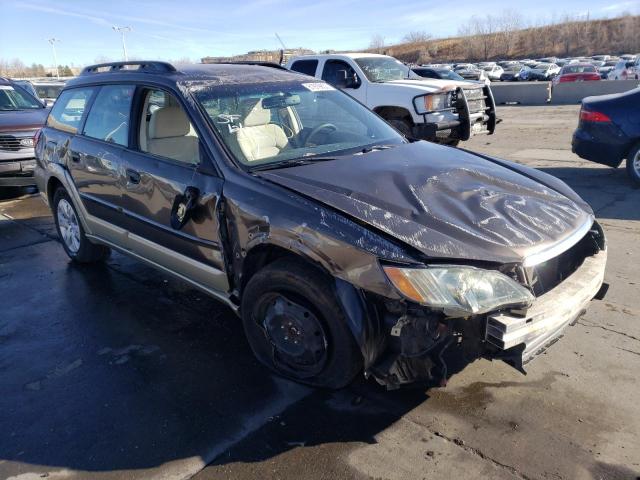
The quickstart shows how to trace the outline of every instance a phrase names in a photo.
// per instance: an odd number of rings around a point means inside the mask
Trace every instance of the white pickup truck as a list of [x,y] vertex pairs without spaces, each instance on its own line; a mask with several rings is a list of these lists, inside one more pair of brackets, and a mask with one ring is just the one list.
[[496,126],[495,102],[489,86],[471,82],[431,79],[420,77],[395,58],[384,55],[361,53],[308,55],[291,58],[286,65],[288,69],[319,78],[344,91],[374,111],[408,137],[433,141],[450,145],[457,145],[459,141],[464,141],[477,134],[492,134]]

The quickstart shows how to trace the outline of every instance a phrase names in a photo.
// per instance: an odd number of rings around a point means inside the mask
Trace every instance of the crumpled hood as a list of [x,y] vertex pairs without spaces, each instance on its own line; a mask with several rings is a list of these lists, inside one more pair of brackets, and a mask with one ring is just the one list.
[[546,249],[568,237],[594,217],[590,207],[562,182],[544,173],[499,160],[494,161],[461,150],[423,142],[416,142],[381,151],[301,166],[260,172],[260,176],[339,210],[388,234],[433,258],[468,259],[506,263],[522,261],[526,257]]
[[32,130],[41,128],[44,124],[50,110],[46,108],[38,109],[14,111],[0,111],[0,132]]

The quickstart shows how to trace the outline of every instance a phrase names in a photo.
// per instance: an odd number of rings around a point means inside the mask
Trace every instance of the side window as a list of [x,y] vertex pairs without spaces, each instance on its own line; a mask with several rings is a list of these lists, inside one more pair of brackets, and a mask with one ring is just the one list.
[[311,76],[315,76],[318,64],[318,60],[307,59],[309,60],[299,60],[294,62],[291,67],[291,70]]
[[53,107],[47,120],[47,126],[53,128],[72,134],[76,134],[88,101],[94,91],[93,87],[84,89],[72,89],[62,92]]
[[173,95],[162,90],[147,89],[142,92],[144,100],[138,135],[140,150],[151,154],[181,162],[194,165],[200,163],[200,152],[198,136],[187,114],[178,101]]
[[322,74],[322,80],[323,80],[338,88],[343,88],[347,87],[356,88],[359,86],[359,79],[354,69],[347,63],[341,60],[327,60],[325,63]]
[[128,139],[130,120],[131,105],[135,87],[131,85],[109,85],[101,88],[92,106],[87,118],[84,128],[83,135],[124,146],[128,146]]

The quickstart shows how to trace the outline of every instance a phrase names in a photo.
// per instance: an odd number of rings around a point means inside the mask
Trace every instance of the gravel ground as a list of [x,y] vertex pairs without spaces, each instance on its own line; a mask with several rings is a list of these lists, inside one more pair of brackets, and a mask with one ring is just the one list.
[[46,478],[281,479],[436,479],[443,478],[508,479],[640,479],[640,387],[636,379],[640,366],[640,306],[638,262],[640,255],[640,190],[633,188],[622,169],[615,170],[582,161],[570,153],[570,138],[577,120],[578,106],[552,107],[502,107],[497,135],[472,139],[463,147],[535,166],[565,180],[592,205],[609,238],[609,259],[606,281],[612,285],[604,301],[594,301],[583,318],[560,341],[529,365],[526,377],[501,362],[477,361],[452,377],[446,389],[385,391],[364,379],[339,392],[315,391],[275,378],[255,362],[244,339],[239,323],[225,307],[134,261],[116,254],[103,268],[79,268],[69,264],[57,242],[50,215],[37,196],[6,192],[0,202],[0,294],[4,304],[0,318],[0,478],[31,479]]

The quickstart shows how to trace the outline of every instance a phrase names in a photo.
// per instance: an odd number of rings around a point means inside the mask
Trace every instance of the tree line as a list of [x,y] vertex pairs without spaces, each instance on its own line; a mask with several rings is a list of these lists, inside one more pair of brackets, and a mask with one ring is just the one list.
[[407,62],[420,63],[447,61],[473,61],[518,58],[534,58],[546,56],[557,56],[562,57],[601,54],[640,53],[640,16],[627,14],[611,19],[590,19],[588,15],[565,15],[553,18],[549,21],[527,22],[518,11],[506,10],[500,13],[473,17],[459,28],[457,37],[442,39],[433,39],[428,32],[420,31],[409,32],[397,45],[387,45],[383,36],[377,34],[372,37],[369,47],[369,51],[388,54]]

